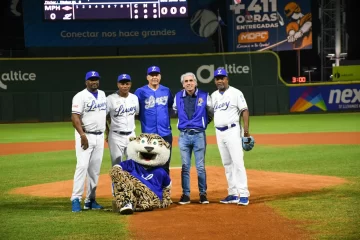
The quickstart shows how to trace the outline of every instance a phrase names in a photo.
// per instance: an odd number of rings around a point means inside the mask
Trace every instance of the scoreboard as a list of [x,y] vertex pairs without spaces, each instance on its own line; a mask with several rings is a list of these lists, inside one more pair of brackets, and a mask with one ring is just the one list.
[[44,16],[44,20],[55,21],[93,20],[129,19],[147,19],[170,18],[183,18],[188,16],[188,7],[187,0],[144,0],[140,1],[130,0],[88,0],[66,1],[59,0],[53,1],[43,0]]

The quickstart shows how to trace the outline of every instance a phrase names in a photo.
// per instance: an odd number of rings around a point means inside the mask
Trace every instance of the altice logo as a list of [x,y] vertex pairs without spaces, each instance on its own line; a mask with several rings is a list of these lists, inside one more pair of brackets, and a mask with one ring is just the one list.
[[3,73],[1,73],[0,80],[0,88],[4,89],[5,91],[7,88],[7,84],[5,84],[6,82],[17,81],[35,81],[36,79],[36,74],[34,73],[30,73],[24,72],[24,73],[20,71],[15,71],[11,70],[11,71]]

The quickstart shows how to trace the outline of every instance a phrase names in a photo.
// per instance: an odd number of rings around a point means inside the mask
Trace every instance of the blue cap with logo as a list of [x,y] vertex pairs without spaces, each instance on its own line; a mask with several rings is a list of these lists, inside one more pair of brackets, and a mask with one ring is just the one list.
[[149,67],[147,71],[147,75],[151,74],[152,73],[161,73],[160,70],[161,69],[157,66],[153,66]]
[[100,76],[98,72],[94,71],[90,71],[86,73],[85,80],[89,80],[91,78],[96,78],[100,79]]
[[131,79],[130,75],[126,74],[120,74],[118,77],[117,81],[119,82],[122,81],[131,81]]
[[223,76],[228,77],[228,75],[225,69],[223,68],[219,68],[215,70],[214,73],[214,77]]

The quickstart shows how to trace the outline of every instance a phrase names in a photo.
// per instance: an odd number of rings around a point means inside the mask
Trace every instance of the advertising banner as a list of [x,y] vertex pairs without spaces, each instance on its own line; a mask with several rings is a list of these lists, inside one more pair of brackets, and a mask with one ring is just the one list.
[[308,87],[290,87],[290,112],[309,112],[324,111],[322,112],[332,111],[360,110],[360,84],[349,84],[345,85],[331,85]]
[[341,66],[333,67],[333,81],[359,81],[360,79],[360,65],[350,65],[348,66]]
[[190,2],[177,0],[173,1],[125,1],[121,0],[117,1],[92,0],[82,1],[64,1],[22,0],[23,10],[25,45],[27,47],[38,47],[107,46],[147,45],[156,44],[189,44],[202,43],[210,41],[193,33],[190,24],[190,18],[194,12],[211,0],[194,1]]
[[279,51],[305,49],[312,49],[312,18],[310,0],[299,0],[295,1],[287,0],[248,0],[234,1],[241,3],[235,4],[233,0],[228,0],[228,23],[229,28],[228,33],[228,41],[230,47],[230,51],[261,51],[268,50]]
[[17,59],[0,60],[0,91],[17,92],[48,92],[77,91],[85,87],[85,73],[89,71],[97,71],[101,74],[100,88],[103,90],[117,89],[116,82],[117,76],[125,73],[131,75],[132,79],[133,89],[147,84],[146,75],[147,68],[154,65],[161,67],[162,78],[161,83],[169,87],[174,91],[179,91],[182,87],[180,80],[180,76],[187,72],[192,72],[197,76],[197,80],[200,88],[211,91],[216,89],[213,80],[213,73],[216,68],[223,67],[228,71],[230,81],[230,85],[239,86],[248,86],[261,85],[265,86],[281,84],[278,77],[279,67],[278,56],[274,53],[268,52],[266,53],[255,53],[249,54],[241,53],[220,55],[220,54],[184,55],[168,56],[144,56],[128,57],[72,58],[48,59],[44,58],[40,59]]

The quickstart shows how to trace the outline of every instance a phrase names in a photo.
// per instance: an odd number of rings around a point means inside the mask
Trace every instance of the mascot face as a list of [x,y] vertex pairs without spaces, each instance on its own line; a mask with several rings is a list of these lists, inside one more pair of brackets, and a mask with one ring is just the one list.
[[137,162],[142,165],[150,167],[160,166],[164,165],[167,161],[170,155],[170,144],[163,139],[163,138],[156,134],[145,134],[143,133],[136,137],[131,137],[127,149],[128,158],[133,160]]

